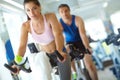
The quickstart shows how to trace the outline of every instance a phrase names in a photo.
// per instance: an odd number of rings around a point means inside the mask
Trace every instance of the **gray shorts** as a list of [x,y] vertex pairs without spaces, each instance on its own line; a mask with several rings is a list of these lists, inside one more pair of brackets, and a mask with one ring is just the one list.
[[49,57],[51,61],[52,58],[53,63],[51,63],[51,65],[55,65],[58,66],[59,73],[60,77],[60,80],[71,80],[71,61],[70,56],[66,53],[67,54],[67,58],[65,62],[62,63],[57,60],[57,57],[55,52],[51,54],[47,54]]

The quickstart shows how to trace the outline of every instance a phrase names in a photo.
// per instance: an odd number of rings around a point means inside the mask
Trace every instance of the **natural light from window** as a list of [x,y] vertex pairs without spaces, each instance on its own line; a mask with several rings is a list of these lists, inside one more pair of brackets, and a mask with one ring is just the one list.
[[86,27],[87,34],[89,34],[92,39],[97,40],[101,40],[105,39],[107,35],[105,30],[104,25],[101,19],[89,19],[91,20],[87,20],[85,23],[85,27]]

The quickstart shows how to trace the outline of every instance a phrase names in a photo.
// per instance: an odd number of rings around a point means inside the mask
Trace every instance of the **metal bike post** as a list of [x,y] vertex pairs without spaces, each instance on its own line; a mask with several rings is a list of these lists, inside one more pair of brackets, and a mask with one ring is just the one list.
[[73,61],[75,61],[75,65],[78,76],[77,80],[87,80],[84,75],[82,71],[81,64],[80,65],[80,60],[76,59]]

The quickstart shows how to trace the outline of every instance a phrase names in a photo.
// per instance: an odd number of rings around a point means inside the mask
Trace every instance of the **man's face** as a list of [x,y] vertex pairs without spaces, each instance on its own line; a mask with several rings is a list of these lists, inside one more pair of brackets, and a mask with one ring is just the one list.
[[64,19],[68,19],[70,15],[70,9],[69,11],[68,7],[63,7],[59,8],[59,13],[63,20]]

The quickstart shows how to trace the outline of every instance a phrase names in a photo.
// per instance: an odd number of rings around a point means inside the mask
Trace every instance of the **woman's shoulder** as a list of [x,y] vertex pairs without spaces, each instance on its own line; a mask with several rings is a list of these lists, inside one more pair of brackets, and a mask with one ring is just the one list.
[[30,24],[30,20],[24,22],[23,21],[22,26],[28,26]]
[[30,31],[30,20],[26,21],[22,23],[22,28],[28,30],[26,31]]
[[54,20],[56,16],[55,13],[47,13],[43,15],[46,17],[46,18],[48,22],[50,22]]
[[49,13],[43,14],[46,16],[51,16],[56,14],[51,12]]
[[53,18],[53,16],[56,16],[55,13],[47,13],[45,14],[44,14],[46,18]]

